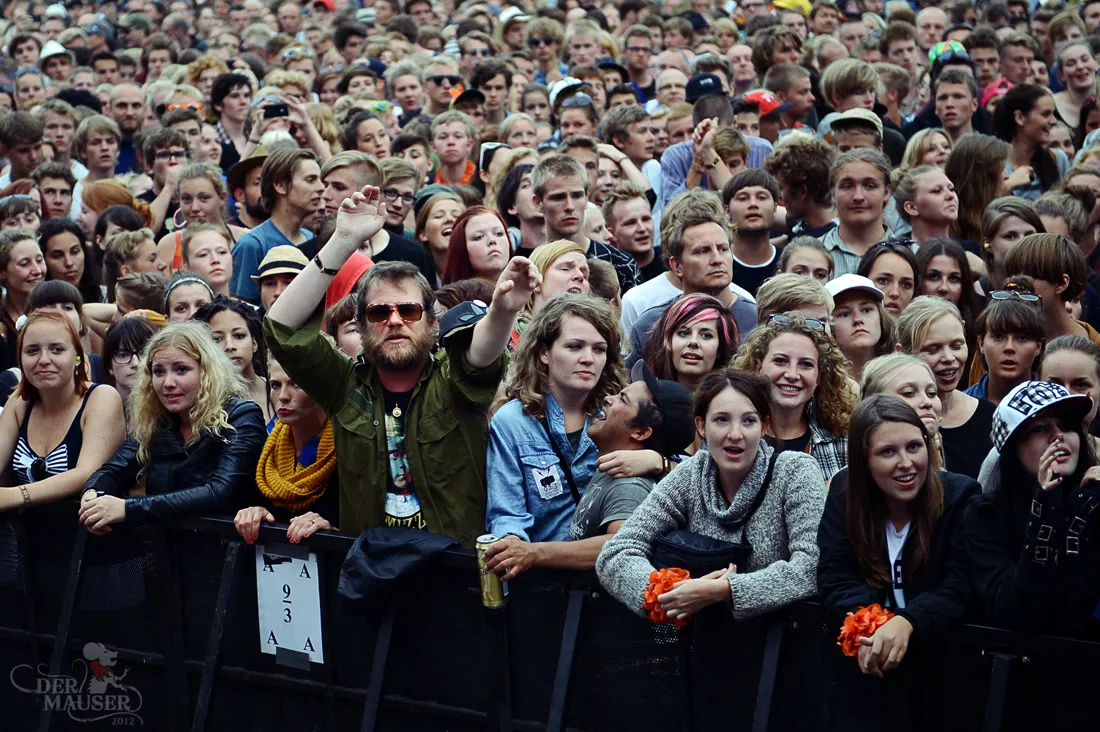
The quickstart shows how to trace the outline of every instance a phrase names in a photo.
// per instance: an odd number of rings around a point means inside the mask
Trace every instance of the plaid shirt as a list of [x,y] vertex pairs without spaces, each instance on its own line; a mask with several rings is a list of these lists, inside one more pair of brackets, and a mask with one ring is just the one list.
[[811,435],[810,444],[810,455],[816,460],[825,480],[828,481],[834,474],[847,465],[847,448],[848,438],[844,436],[836,436],[828,430],[819,427],[815,418],[808,421]]
[[231,138],[226,131],[221,121],[219,121],[215,127],[219,142],[223,145],[234,145]]

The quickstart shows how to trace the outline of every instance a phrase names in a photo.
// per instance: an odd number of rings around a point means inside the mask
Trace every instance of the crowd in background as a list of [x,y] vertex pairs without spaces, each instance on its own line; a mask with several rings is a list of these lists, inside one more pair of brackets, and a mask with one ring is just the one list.
[[750,547],[742,562],[679,583],[656,600],[669,619],[682,621],[714,604],[745,620],[815,597],[837,617],[878,602],[896,614],[848,661],[837,655],[823,726],[850,731],[899,716],[914,729],[944,729],[930,691],[939,639],[966,619],[1018,630],[1095,637],[1100,613],[1100,474],[1095,423],[1100,387],[1100,106],[1097,101],[1100,2],[846,0],[547,2],[272,0],[6,1],[0,24],[0,397],[0,515],[62,507],[95,535],[190,515],[229,514],[250,543],[262,524],[283,523],[292,543],[323,529],[353,534],[384,525],[446,534],[469,548],[486,531],[502,538],[486,552],[487,568],[509,581],[536,567],[596,570],[607,591],[641,614],[660,543],[677,530]]

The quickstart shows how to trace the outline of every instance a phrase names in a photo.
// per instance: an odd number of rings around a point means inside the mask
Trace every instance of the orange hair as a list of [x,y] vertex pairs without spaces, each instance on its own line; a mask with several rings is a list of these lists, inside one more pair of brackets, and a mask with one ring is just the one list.
[[153,216],[148,203],[135,198],[126,186],[114,180],[99,180],[84,186],[82,192],[82,201],[87,206],[100,214],[109,207],[113,205],[119,205],[134,209],[142,218],[146,227],[152,228]]
[[[76,395],[83,395],[88,387],[88,376],[89,370],[82,367],[86,356],[79,334],[69,317],[60,311],[48,309],[38,309],[29,314],[25,323],[19,331],[17,356],[19,365],[22,370],[21,359],[25,337],[31,325],[42,322],[62,325],[68,333],[73,346],[78,356],[78,361],[74,376],[74,387]],[[38,389],[24,377],[20,381],[13,394],[27,401],[36,401],[39,397]]]

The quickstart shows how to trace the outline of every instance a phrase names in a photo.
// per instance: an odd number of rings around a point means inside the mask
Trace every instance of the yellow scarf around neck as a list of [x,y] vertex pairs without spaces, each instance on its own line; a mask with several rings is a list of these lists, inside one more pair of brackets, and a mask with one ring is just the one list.
[[278,421],[265,444],[257,466],[256,481],[260,492],[278,507],[296,514],[302,512],[324,495],[330,478],[336,467],[336,459],[332,423],[327,419],[320,435],[316,458],[313,464],[307,467],[298,466],[294,441],[290,427]]

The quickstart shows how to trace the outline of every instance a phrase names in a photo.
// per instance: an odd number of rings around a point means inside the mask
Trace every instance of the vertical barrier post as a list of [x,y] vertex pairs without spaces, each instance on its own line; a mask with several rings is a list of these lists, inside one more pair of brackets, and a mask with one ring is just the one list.
[[1015,655],[995,652],[990,654],[993,658],[990,683],[982,732],[997,732],[1001,729],[1007,692],[1007,682],[1012,663],[1016,659]]
[[485,625],[485,636],[487,651],[487,679],[489,692],[488,729],[492,732],[511,732],[513,728],[510,673],[510,652],[508,638],[508,604],[497,607],[485,607],[483,614]]
[[771,705],[778,671],[782,642],[785,626],[785,620],[773,620],[768,627],[756,702],[752,732],[767,732],[769,726]]
[[206,652],[202,677],[192,725],[192,732],[204,732],[210,707],[214,685],[217,679],[220,662],[221,647],[233,595],[236,591],[239,575],[241,549],[242,543],[238,540],[228,539],[217,600],[215,606],[211,630]]
[[387,609],[377,633],[373,657],[371,666],[370,679],[360,732],[374,732],[377,722],[386,666],[396,618],[396,600],[392,600]]
[[[77,530],[70,562],[70,566],[61,608],[58,625],[50,660],[50,674],[54,678],[60,674],[70,636],[73,614],[79,593],[84,555],[87,541],[87,531],[81,525]],[[52,709],[45,707],[40,712],[38,732],[48,732],[52,719]],[[27,580],[29,588],[30,575],[28,570]]]
[[167,617],[164,626],[164,651],[168,707],[171,729],[180,730],[184,728],[190,713],[188,682],[185,662],[186,658],[186,648],[182,615],[184,611],[180,583],[179,566],[175,556],[176,541],[169,542],[165,535],[171,529],[165,529],[152,532],[152,550],[160,587],[161,603]]
[[563,728],[570,680],[584,601],[587,591],[580,589],[570,590],[558,662],[546,729],[549,732],[560,732]]

